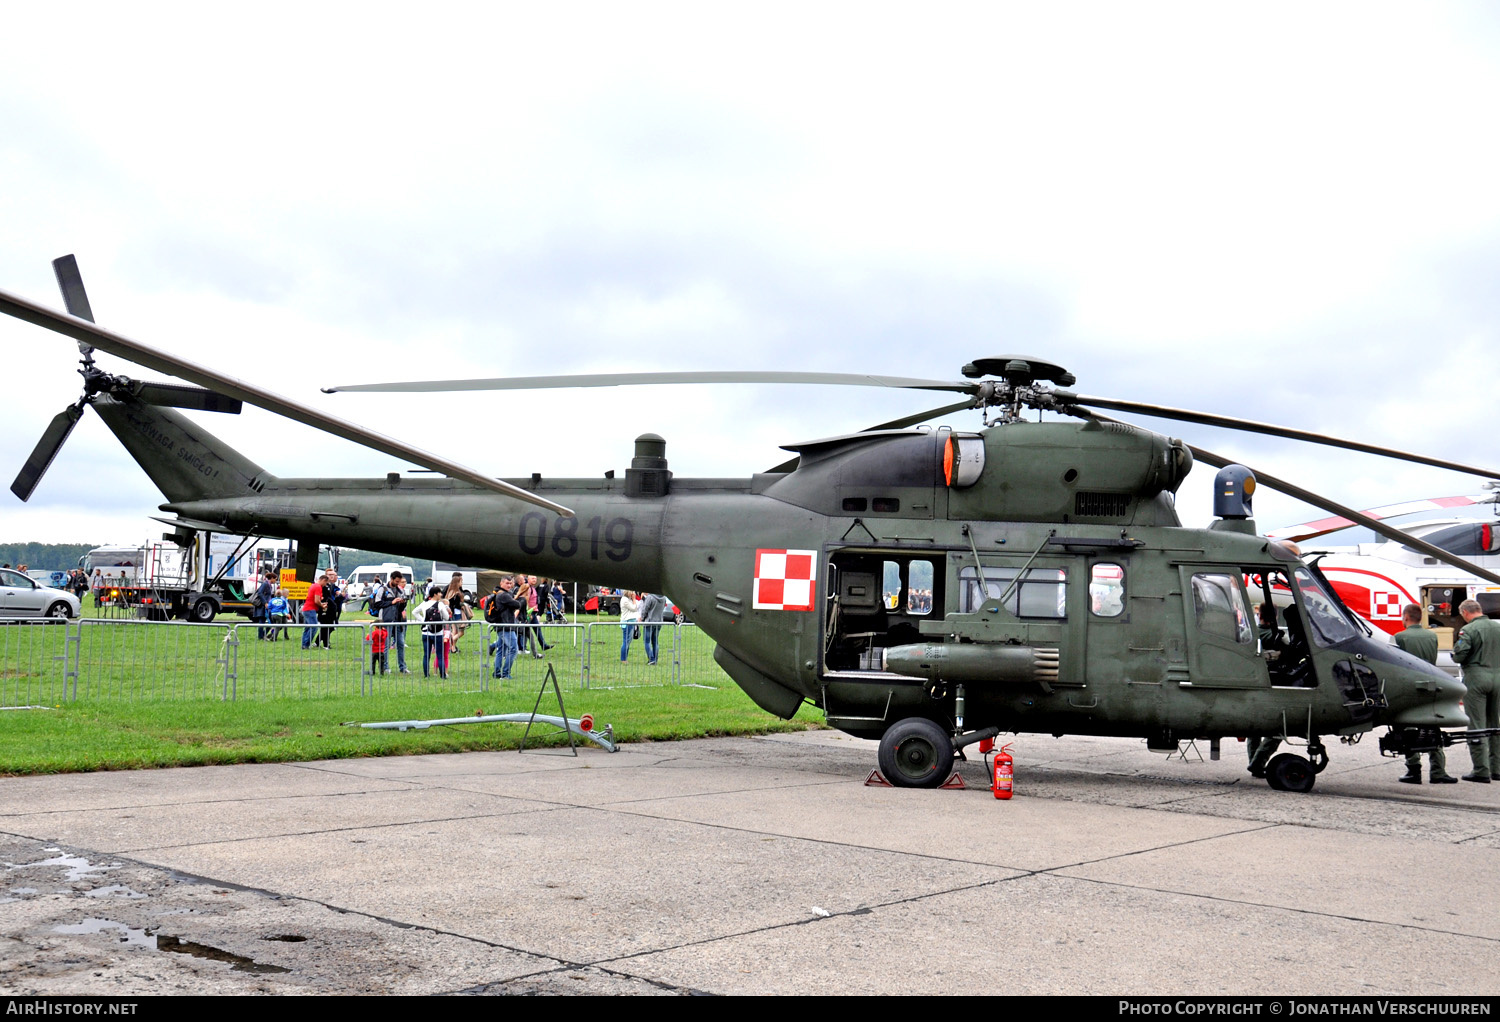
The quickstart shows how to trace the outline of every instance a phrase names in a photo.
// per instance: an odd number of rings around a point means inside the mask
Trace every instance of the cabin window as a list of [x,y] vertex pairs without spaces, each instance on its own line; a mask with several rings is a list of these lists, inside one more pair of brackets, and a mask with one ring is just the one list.
[[908,566],[906,613],[910,615],[927,615],[932,612],[933,600],[934,566],[931,561],[921,560],[912,560]]
[[1089,590],[1091,612],[1096,616],[1107,617],[1116,617],[1123,613],[1125,592],[1124,571],[1123,566],[1112,563],[1096,563],[1091,567]]
[[1250,644],[1255,640],[1248,603],[1231,575],[1212,573],[1197,573],[1192,576],[1191,585],[1197,625],[1204,634],[1218,636],[1239,644]]
[[987,601],[997,601],[1009,591],[1003,606],[1016,617],[1031,618],[1064,619],[1066,615],[1066,568],[1029,568],[1022,579],[1013,586],[1018,574],[1017,569],[985,566],[982,589],[975,567],[965,567],[960,570],[960,613],[974,613]]
[[882,604],[887,611],[909,615],[922,616],[932,613],[935,571],[933,561],[915,559],[908,562],[889,560],[883,561],[882,578]]

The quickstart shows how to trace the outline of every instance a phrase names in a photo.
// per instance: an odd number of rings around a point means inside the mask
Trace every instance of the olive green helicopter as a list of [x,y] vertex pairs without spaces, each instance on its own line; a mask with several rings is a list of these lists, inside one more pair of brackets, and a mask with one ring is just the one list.
[[[751,478],[675,478],[661,436],[641,435],[623,477],[498,479],[96,326],[73,256],[54,261],[67,313],[0,290],[0,311],[78,341],[84,394],[51,422],[11,489],[26,501],[86,408],[92,406],[162,492],[177,527],[297,540],[299,578],[311,578],[320,544],[351,545],[665,593],[716,643],[714,659],[760,708],[787,719],[810,700],[834,728],[879,742],[878,767],[895,786],[939,786],[964,748],[1008,732],[1141,737],[1156,750],[1250,735],[1277,737],[1305,751],[1271,758],[1265,776],[1274,789],[1307,792],[1328,762],[1327,738],[1353,743],[1378,726],[1385,754],[1433,750],[1468,738],[1461,683],[1374,635],[1296,548],[1258,535],[1251,511],[1257,485],[1284,492],[1500,585],[1500,576],[1314,493],[1169,437],[1107,417],[1099,409],[1261,432],[1500,479],[1499,471],[1228,416],[1076,394],[1072,373],[1027,355],[976,359],[957,381],[805,372],[677,372],[392,383],[327,388],[327,392],[516,389],[675,383],[839,384],[957,392],[961,401],[845,435],[786,445],[793,458]],[[175,409],[237,413],[245,402],[438,472],[420,478],[282,478],[262,468]],[[1219,467],[1209,528],[1182,527],[1173,496],[1196,460]],[[98,368],[95,349],[189,383],[147,383]],[[915,428],[927,418],[975,408],[984,424],[976,431]],[[1052,411],[1066,418],[1032,422],[1027,410]]]

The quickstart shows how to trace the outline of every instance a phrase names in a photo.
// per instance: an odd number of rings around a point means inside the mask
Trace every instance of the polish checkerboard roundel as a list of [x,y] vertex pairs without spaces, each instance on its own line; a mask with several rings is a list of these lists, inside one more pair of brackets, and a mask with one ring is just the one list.
[[1384,591],[1371,591],[1371,619],[1397,619],[1401,617],[1402,599],[1399,593]]
[[812,611],[816,577],[817,553],[812,550],[778,549],[758,549],[755,554],[753,609],[762,610]]

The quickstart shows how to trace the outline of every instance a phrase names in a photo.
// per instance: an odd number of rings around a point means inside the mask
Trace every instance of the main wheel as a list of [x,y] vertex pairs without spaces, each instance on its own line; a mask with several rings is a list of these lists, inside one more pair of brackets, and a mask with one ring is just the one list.
[[1282,753],[1272,758],[1267,767],[1267,780],[1271,787],[1277,790],[1305,793],[1311,791],[1315,783],[1316,773],[1311,763],[1302,757],[1289,753]]
[[207,598],[200,598],[191,606],[189,617],[190,621],[201,623],[208,623],[214,620],[217,610],[214,600]]
[[877,757],[881,772],[892,785],[899,787],[937,787],[945,781],[952,769],[954,752],[951,740],[946,731],[927,718],[905,718],[888,729],[881,738]]
[[57,601],[47,609],[46,616],[50,618],[65,619],[70,616],[70,607],[65,601]]

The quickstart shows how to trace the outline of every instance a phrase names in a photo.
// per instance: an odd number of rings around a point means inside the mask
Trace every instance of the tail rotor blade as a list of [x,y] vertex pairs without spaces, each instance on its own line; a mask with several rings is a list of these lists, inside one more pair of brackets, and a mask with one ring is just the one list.
[[97,326],[63,314],[6,291],[0,290],[0,312],[52,331],[144,367],[183,379],[337,436],[473,484],[481,488],[510,496],[571,518],[574,511],[539,494],[340,419],[310,406],[296,402]]
[[53,266],[62,294],[66,310],[70,315],[92,322],[94,319],[75,256],[68,254],[53,261]]
[[27,501],[82,415],[82,404],[70,406],[53,418],[13,483],[10,490],[22,501]]
[[233,414],[238,414],[242,411],[243,401],[225,396],[211,390],[192,386],[158,383],[140,383],[134,392],[139,400],[152,405]]

